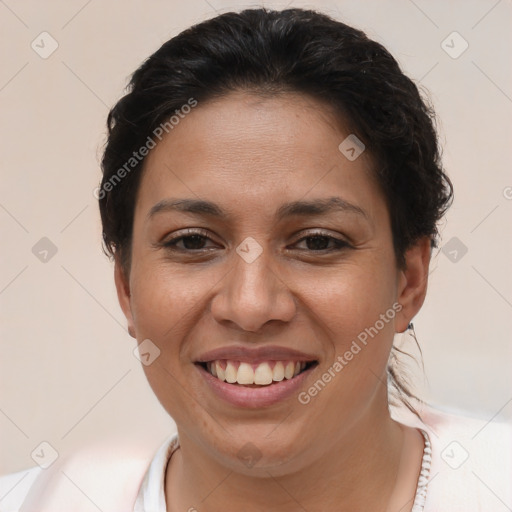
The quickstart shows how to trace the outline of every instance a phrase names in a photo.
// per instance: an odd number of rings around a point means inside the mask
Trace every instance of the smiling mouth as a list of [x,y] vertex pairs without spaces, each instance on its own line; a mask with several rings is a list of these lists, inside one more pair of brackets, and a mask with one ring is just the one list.
[[251,363],[242,361],[222,360],[216,360],[205,362],[197,362],[197,364],[214,377],[223,382],[235,385],[247,387],[256,388],[267,386],[286,380],[290,380],[302,373],[317,365],[318,361],[296,361],[292,360],[284,361],[265,361],[258,363]]

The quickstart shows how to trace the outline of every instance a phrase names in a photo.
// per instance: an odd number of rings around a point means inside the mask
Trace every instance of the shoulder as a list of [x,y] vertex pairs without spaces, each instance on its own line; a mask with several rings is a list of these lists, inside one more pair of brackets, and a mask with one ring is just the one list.
[[122,511],[132,510],[138,491],[154,452],[146,446],[143,447],[125,443],[106,443],[98,442],[83,447],[67,457],[60,457],[48,469],[43,469],[38,466],[0,478],[0,512],[68,512],[71,503],[75,512],[85,512],[101,510]]
[[498,415],[486,417],[476,417],[465,414],[442,411],[434,408],[426,408],[422,413],[424,428],[429,435],[432,448],[432,459],[425,508],[425,512],[438,511],[442,505],[442,510],[471,512],[507,511],[512,504],[512,491],[510,485],[512,478],[512,423],[503,421]]

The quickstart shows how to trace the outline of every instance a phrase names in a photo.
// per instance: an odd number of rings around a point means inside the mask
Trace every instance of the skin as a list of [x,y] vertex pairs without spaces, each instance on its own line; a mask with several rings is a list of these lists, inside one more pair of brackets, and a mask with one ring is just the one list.
[[[197,105],[148,155],[136,203],[130,269],[124,269],[116,260],[115,278],[120,304],[126,316],[130,332],[140,342],[148,338],[161,349],[160,357],[143,369],[154,392],[177,425],[181,445],[167,467],[165,486],[168,512],[186,511],[194,507],[200,512],[254,510],[339,512],[409,510],[405,505],[414,494],[424,445],[418,432],[392,421],[387,406],[386,367],[395,332],[403,332],[422,306],[426,292],[431,240],[424,238],[406,252],[406,269],[398,268],[392,242],[391,226],[385,199],[372,174],[372,161],[367,151],[351,163],[337,147],[351,133],[321,102],[303,95],[288,93],[267,98],[248,92],[234,92],[217,100]],[[312,354],[319,362],[302,389],[307,390],[350,346],[354,338],[398,302],[403,309],[305,406],[295,396],[260,410],[243,410],[218,399],[204,382],[194,362],[204,351],[240,343],[248,346],[281,345]],[[328,198],[338,196],[365,211],[364,215],[342,210],[321,215],[294,216],[275,222],[274,212],[285,202]],[[148,213],[157,202],[170,198],[204,199],[214,202],[228,214],[227,220],[176,211],[161,212],[148,219]],[[264,250],[256,260],[247,264],[235,250],[246,237],[253,237]],[[175,236],[184,236],[186,228],[203,229],[208,238],[185,245],[183,239],[174,251],[161,245]],[[249,442],[255,445],[261,457],[253,467],[246,467],[236,453]],[[312,231],[350,243],[337,251],[334,242],[323,239],[319,251],[312,240],[302,240]],[[403,453],[412,472],[396,481]]]

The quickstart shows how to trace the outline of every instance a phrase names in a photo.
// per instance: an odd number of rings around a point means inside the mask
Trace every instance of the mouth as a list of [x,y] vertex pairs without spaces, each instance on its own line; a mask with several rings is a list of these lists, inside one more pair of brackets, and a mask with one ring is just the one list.
[[269,360],[256,363],[252,362],[222,359],[216,359],[216,360],[196,362],[197,365],[216,379],[222,382],[236,386],[242,386],[248,388],[258,388],[272,386],[284,381],[290,381],[318,365],[318,361],[314,360],[309,361],[289,360]]
[[290,347],[271,345],[256,347],[251,347],[240,345],[232,345],[214,349],[200,355],[195,361],[195,366],[210,396],[218,398],[223,402],[235,407],[245,409],[259,409],[269,407],[280,407],[280,404],[287,403],[294,398],[307,383],[315,369],[320,364],[320,360],[313,354],[309,354]]
[[195,365],[199,372],[206,387],[218,398],[223,402],[240,409],[249,409],[256,410],[269,407],[279,407],[280,404],[290,400],[296,399],[300,391],[306,384],[307,380],[318,365],[318,361],[279,360],[270,360],[253,362],[234,360],[215,359],[196,363]]

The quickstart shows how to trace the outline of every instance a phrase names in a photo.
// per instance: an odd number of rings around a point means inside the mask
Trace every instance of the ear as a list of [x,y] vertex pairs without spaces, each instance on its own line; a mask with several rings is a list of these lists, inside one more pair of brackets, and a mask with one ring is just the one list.
[[133,318],[131,308],[131,302],[130,285],[129,280],[120,262],[120,258],[116,255],[115,259],[114,276],[118,299],[121,308],[127,320],[129,334],[134,338],[136,338]]
[[406,251],[405,256],[405,268],[399,270],[398,287],[398,302],[401,304],[402,308],[396,316],[396,322],[395,324],[396,332],[404,332],[413,318],[418,313],[424,302],[427,289],[431,251],[431,241],[430,237],[422,237],[418,242]]

